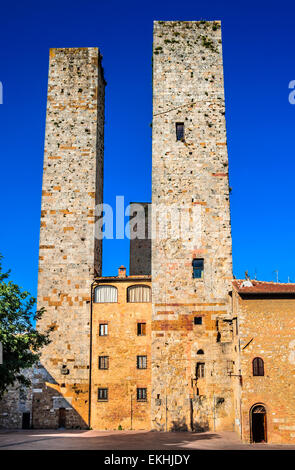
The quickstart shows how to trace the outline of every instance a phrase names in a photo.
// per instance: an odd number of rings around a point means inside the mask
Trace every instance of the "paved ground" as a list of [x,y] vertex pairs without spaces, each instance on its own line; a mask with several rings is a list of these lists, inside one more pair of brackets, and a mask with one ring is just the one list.
[[232,432],[223,432],[219,433],[209,432],[201,433],[197,434],[188,432],[175,433],[136,431],[107,431],[45,430],[20,430],[18,431],[0,430],[0,450],[8,449],[13,450],[21,449],[28,450],[137,450],[190,450],[195,449],[212,450],[251,450],[290,449],[295,450],[295,445],[242,444],[236,434]]

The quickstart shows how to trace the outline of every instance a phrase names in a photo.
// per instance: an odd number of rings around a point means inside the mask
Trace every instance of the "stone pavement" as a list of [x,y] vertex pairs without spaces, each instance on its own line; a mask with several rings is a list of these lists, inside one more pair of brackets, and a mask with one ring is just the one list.
[[209,450],[272,450],[276,449],[281,450],[295,450],[295,441],[293,445],[245,444],[241,443],[237,434],[230,432],[208,432],[202,433],[178,432],[173,433],[138,431],[98,431],[92,430],[88,431],[76,430],[0,430],[0,450],[17,450],[21,449],[26,450],[167,450],[192,450],[196,449]]

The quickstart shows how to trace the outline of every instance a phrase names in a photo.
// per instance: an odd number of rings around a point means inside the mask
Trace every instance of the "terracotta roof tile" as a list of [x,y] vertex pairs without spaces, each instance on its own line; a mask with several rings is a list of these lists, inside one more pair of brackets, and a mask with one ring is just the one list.
[[233,285],[234,289],[240,294],[295,294],[295,283],[285,283],[269,282],[253,280],[234,280]]

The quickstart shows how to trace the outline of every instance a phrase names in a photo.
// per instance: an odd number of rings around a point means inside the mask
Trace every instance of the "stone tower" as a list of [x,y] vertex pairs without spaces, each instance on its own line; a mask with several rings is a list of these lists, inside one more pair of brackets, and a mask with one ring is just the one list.
[[[232,249],[229,201],[228,164],[225,117],[221,33],[221,22],[191,21],[156,21],[154,25],[153,69],[152,210],[152,287],[153,291],[152,342],[152,392],[151,401],[152,429],[163,430],[182,430],[233,429],[234,418],[231,370],[233,366],[233,333],[231,311],[229,301],[230,282],[232,278]],[[161,227],[167,212],[167,217],[168,237]],[[177,235],[179,213],[182,235]]]
[[38,427],[86,427],[88,422],[89,387],[90,315],[90,285],[95,275],[101,275],[101,243],[95,235],[95,205],[102,202],[103,182],[104,96],[105,85],[100,53],[97,48],[71,48],[67,49],[50,49],[50,56],[43,181],[39,258],[38,308],[45,307],[46,311],[37,328],[45,329],[51,326],[54,330],[51,336],[52,342],[43,351],[34,390],[33,409],[33,426]]

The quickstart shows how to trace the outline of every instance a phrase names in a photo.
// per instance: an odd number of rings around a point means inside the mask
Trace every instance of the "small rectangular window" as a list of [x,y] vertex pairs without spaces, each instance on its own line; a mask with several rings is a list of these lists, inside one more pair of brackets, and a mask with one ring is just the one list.
[[137,323],[137,335],[140,336],[146,335],[146,323]]
[[205,363],[199,362],[198,362],[196,366],[196,378],[204,378],[205,376]]
[[107,336],[108,334],[108,324],[99,324],[99,336]]
[[98,401],[108,401],[108,388],[98,388]]
[[109,369],[109,356],[99,356],[99,369]]
[[137,356],[137,368],[140,369],[146,369],[147,367],[147,356]]
[[184,123],[176,123],[176,140],[179,141],[183,141],[184,139]]
[[145,388],[137,388],[137,401],[147,401],[147,389]]
[[202,325],[202,317],[200,316],[196,316],[198,317],[194,317],[194,324],[197,325]]
[[193,269],[193,278],[196,279],[201,279],[203,278],[204,268],[204,259],[200,258],[195,258],[192,263]]

